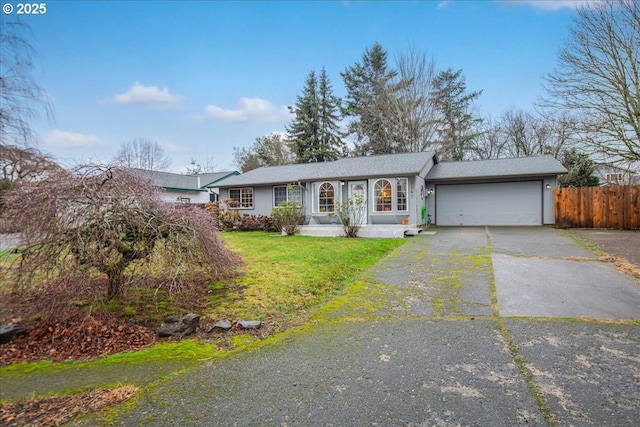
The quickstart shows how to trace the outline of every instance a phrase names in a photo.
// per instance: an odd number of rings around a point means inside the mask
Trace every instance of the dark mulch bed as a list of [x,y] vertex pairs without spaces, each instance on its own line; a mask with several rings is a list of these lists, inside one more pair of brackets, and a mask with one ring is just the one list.
[[113,390],[105,389],[97,389],[74,395],[39,399],[34,399],[21,402],[0,404],[0,425],[7,426],[36,426],[40,427],[59,426],[80,415],[99,410],[106,406],[126,401],[136,394],[140,390],[134,386],[125,386]]
[[62,321],[40,320],[26,324],[28,333],[10,342],[0,346],[0,366],[18,362],[46,360],[58,361],[69,360],[87,360],[128,350],[137,350],[151,345],[156,342],[157,331],[110,316],[95,317],[86,313],[78,313]]

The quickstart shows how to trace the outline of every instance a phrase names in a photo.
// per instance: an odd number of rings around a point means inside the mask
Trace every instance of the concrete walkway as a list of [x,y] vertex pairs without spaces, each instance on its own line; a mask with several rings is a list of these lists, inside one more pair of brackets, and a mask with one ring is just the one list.
[[[317,314],[311,326],[283,334],[268,343],[182,375],[148,390],[133,404],[125,405],[108,419],[110,425],[201,426],[525,426],[635,426],[640,418],[640,327],[637,322],[621,323],[561,318],[583,316],[625,319],[640,318],[640,285],[578,246],[561,231],[545,228],[449,228],[430,236],[416,236],[373,268]],[[76,424],[93,425],[105,420],[95,415]]]

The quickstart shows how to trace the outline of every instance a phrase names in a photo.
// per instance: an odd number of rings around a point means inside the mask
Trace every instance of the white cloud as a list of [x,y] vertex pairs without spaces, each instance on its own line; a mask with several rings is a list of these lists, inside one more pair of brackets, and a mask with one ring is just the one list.
[[260,98],[248,98],[244,97],[239,100],[237,109],[226,109],[210,104],[206,106],[204,116],[199,117],[200,119],[227,122],[260,122],[264,123],[285,122],[290,119],[290,115],[286,106],[276,107],[268,101]]
[[559,10],[565,8],[570,8],[575,9],[579,7],[587,5],[594,2],[594,0],[519,0],[515,1],[511,0],[506,0],[502,2],[512,5],[528,5],[538,9],[553,11]]
[[438,3],[437,8],[440,10],[445,9],[451,2],[451,0],[443,0]]
[[74,132],[64,131],[56,129],[48,133],[44,138],[44,143],[51,148],[68,149],[74,149],[98,147],[105,145],[97,136]]
[[103,102],[115,104],[155,104],[167,106],[178,107],[182,105],[182,98],[177,95],[171,94],[168,88],[160,88],[156,86],[145,86],[136,81],[132,87],[127,92],[120,94],[115,94],[113,97],[103,101]]

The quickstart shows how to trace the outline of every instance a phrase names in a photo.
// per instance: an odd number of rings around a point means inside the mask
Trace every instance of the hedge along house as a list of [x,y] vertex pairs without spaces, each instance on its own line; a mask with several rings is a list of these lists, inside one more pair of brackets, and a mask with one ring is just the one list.
[[151,182],[162,190],[161,195],[162,200],[169,203],[191,203],[202,204],[219,199],[219,183],[228,178],[239,174],[239,171],[231,171],[201,174],[197,175],[185,175],[167,172],[145,170],[132,168],[131,171],[136,175]]
[[[519,196],[523,188],[518,185],[502,187],[497,184],[535,182],[539,192],[526,191],[523,197],[536,199],[535,209],[541,220],[536,224],[553,223],[553,191],[549,191],[550,199],[542,191],[546,185],[555,189],[557,174],[567,172],[553,157],[529,158],[472,162],[439,163],[435,152],[419,152],[361,157],[345,158],[330,162],[264,167],[225,179],[220,185],[220,201],[233,200],[227,207],[238,210],[240,214],[270,215],[271,211],[287,200],[294,199],[303,203],[305,214],[305,225],[301,234],[322,235],[337,235],[341,232],[334,214],[336,203],[346,201],[358,194],[362,195],[365,201],[365,214],[360,235],[375,237],[402,237],[407,231],[411,234],[420,226],[430,221],[439,225],[495,225],[502,220],[505,225],[514,225],[510,219],[513,215],[500,209],[510,208],[507,204],[496,205],[494,200],[496,191],[512,191]],[[469,195],[475,200],[479,198],[489,211],[494,210],[494,216],[477,220],[486,224],[445,221],[448,213],[463,205],[466,213]],[[452,197],[447,185],[479,185],[470,189],[486,193],[489,197],[479,196],[472,191]],[[443,219],[443,224],[438,224],[438,211]],[[541,214],[546,211],[551,212],[551,218]],[[436,200],[442,188],[444,197]],[[534,201],[527,206],[534,210]],[[470,166],[474,173],[466,174]]]

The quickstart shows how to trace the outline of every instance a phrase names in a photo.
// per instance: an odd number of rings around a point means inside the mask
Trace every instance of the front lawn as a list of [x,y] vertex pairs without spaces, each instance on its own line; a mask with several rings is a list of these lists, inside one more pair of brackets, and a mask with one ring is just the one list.
[[404,243],[404,239],[362,239],[326,238],[299,236],[282,236],[265,233],[224,233],[223,237],[233,250],[238,251],[246,262],[245,275],[229,283],[213,285],[210,307],[205,314],[211,319],[246,320],[261,320],[278,330],[303,322],[309,317],[309,309],[324,302],[350,282],[362,271],[373,264],[388,252]]
[[[180,316],[192,311],[201,315],[199,337],[223,347],[236,347],[245,340],[268,336],[305,322],[311,315],[311,309],[325,302],[347,285],[362,271],[393,249],[404,243],[403,239],[356,239],[285,236],[256,232],[222,233],[223,240],[245,261],[233,278],[199,285],[199,291],[178,292],[174,295],[141,288],[132,288],[110,301],[82,297],[73,290],[75,285],[80,292],[86,281],[64,282],[67,287],[51,288],[59,294],[47,293],[48,288],[36,289],[37,300],[24,300],[19,296],[3,299],[14,302],[0,308],[0,324],[16,317],[30,330],[28,335],[0,348],[0,365],[22,360],[70,360],[89,359],[126,350],[137,350],[156,341],[155,333],[162,319],[169,315]],[[228,333],[206,333],[210,325],[219,320],[260,320],[263,327],[256,331],[239,331]],[[47,309],[53,304],[52,298],[56,301],[55,310]]]

